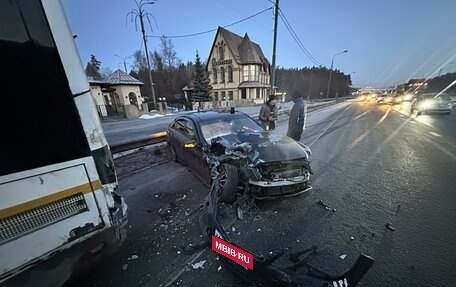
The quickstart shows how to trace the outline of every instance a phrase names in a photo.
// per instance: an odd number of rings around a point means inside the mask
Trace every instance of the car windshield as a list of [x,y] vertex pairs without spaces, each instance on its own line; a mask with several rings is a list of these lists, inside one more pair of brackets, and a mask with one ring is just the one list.
[[236,116],[238,117],[233,117],[214,120],[203,122],[201,124],[201,130],[204,138],[206,142],[210,142],[214,138],[230,134],[242,132],[259,132],[263,130],[261,126],[249,117],[245,116]]

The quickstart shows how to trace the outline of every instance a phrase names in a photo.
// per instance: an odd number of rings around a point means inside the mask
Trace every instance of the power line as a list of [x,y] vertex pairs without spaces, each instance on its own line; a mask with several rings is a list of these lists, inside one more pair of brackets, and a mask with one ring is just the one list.
[[300,40],[294,31],[291,25],[288,21],[283,13],[283,11],[279,9],[280,14],[279,14],[281,18],[284,22],[285,26],[290,33],[291,35],[298,45],[303,52],[314,64],[319,65],[320,65],[319,61],[314,57],[311,54]]
[[[150,35],[146,37],[159,38],[163,37],[168,38],[180,38],[191,37],[209,33],[216,31],[218,30],[216,29],[213,29],[205,31],[196,33],[182,35],[167,36],[165,35],[160,36]],[[242,19],[224,26],[221,27],[226,28],[242,22],[248,20],[261,14],[267,11],[272,9],[274,7],[270,7],[261,11]]]
[[285,26],[291,35],[292,37],[298,45],[299,47],[309,60],[315,64],[316,65],[320,65],[320,62],[314,57],[312,55],[306,48],[294,31],[291,25],[288,21],[283,13],[283,12],[279,7],[279,15],[280,17],[283,21],[285,25]]

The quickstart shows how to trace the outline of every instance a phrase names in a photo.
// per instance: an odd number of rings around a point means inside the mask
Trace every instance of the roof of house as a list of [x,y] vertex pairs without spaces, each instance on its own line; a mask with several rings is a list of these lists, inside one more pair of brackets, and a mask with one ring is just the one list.
[[[251,40],[247,34],[247,32],[244,37],[242,37],[221,27],[218,28],[217,34],[221,33],[234,57],[236,61],[240,64],[269,64],[269,62],[263,53],[259,45]],[[215,40],[217,37],[215,36],[214,43],[215,45]]]
[[89,84],[97,85],[98,84],[103,84],[106,82],[103,80],[96,80],[91,76],[87,76],[87,77]]
[[131,76],[119,69],[111,73],[105,80],[104,78],[104,82],[109,84],[112,85],[143,85],[144,83]]

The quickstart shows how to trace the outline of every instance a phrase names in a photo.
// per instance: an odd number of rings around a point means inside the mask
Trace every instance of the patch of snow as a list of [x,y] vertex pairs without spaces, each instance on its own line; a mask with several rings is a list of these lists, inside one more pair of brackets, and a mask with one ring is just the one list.
[[143,119],[152,119],[157,118],[165,116],[160,114],[149,115],[145,114],[146,115],[142,115],[138,118]]

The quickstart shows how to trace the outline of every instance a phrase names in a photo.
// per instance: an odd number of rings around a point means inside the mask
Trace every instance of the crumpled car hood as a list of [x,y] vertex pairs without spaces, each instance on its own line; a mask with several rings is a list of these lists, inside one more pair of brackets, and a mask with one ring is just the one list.
[[248,133],[243,132],[241,133],[232,134],[221,136],[217,142],[223,145],[237,146],[245,143],[249,144],[251,148],[248,157],[251,162],[255,164],[266,162],[284,161],[302,158],[308,158],[308,155],[306,151],[299,143],[288,137],[274,132]]

